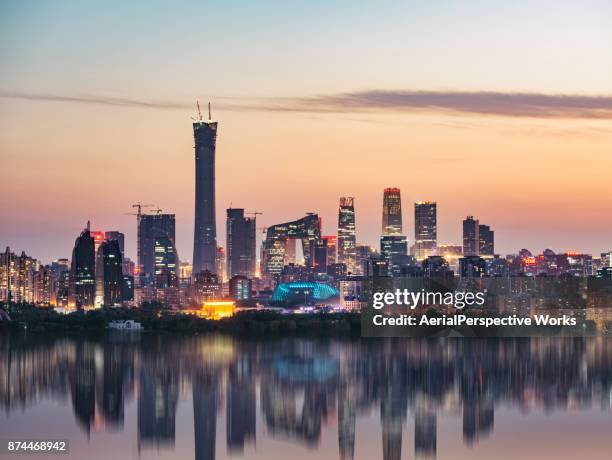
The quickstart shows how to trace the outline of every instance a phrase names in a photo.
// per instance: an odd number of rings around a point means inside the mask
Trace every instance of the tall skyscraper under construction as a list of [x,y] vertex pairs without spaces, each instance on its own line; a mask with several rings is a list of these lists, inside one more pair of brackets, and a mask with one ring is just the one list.
[[209,103],[209,117],[207,121],[203,120],[198,104],[198,119],[194,121],[193,127],[195,146],[195,219],[194,238],[193,275],[208,269],[213,274],[217,272],[216,258],[217,247],[216,234],[215,199],[215,162],[217,127],[217,122],[211,121],[210,108]]

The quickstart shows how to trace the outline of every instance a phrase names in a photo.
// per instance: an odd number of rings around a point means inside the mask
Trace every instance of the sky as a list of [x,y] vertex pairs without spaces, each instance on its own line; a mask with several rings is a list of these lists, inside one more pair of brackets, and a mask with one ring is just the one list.
[[461,220],[470,214],[494,228],[497,253],[513,253],[522,248],[584,251],[595,254],[612,249],[612,2],[600,0],[491,2],[466,0],[364,2],[346,1],[241,1],[126,2],[0,0],[0,245],[47,261],[70,255],[76,236],[90,219],[94,229],[125,231],[128,255],[135,259],[136,225],[131,204],[142,201],[176,214],[179,257],[191,260],[193,239],[194,165],[192,123],[196,100],[212,102],[213,118],[219,121],[217,152],[217,229],[220,245],[225,241],[225,208],[232,206],[260,212],[258,227],[301,218],[307,211],[322,215],[324,234],[336,234],[338,196],[355,196],[358,242],[379,246],[384,187],[401,187],[405,234],[414,242],[413,202],[424,200],[438,201],[439,243],[461,244]]

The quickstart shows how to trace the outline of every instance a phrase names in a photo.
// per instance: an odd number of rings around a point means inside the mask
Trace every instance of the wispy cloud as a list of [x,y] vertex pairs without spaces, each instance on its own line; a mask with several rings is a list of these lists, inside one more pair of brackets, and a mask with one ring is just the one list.
[[32,93],[13,91],[4,91],[0,90],[0,97],[5,98],[37,101],[94,104],[112,106],[163,109],[182,109],[193,108],[193,104],[187,104],[178,102],[115,97],[95,95],[78,95],[45,93]]
[[[333,113],[428,112],[461,115],[485,115],[505,117],[592,119],[612,119],[612,95],[594,95],[494,92],[434,91],[406,90],[369,90],[309,97],[266,97],[256,98],[222,97],[226,102],[217,105],[218,109],[316,113]],[[72,103],[82,103],[124,107],[163,109],[193,109],[193,103],[94,95],[83,95],[44,93],[32,93],[0,90],[0,97],[36,101],[48,101]]]
[[612,96],[598,96],[563,94],[444,91],[393,91],[371,90],[364,91],[295,99],[278,103],[278,110],[344,112],[367,111],[403,111],[407,112],[422,111],[441,112],[468,115],[487,115],[511,117],[612,119]]

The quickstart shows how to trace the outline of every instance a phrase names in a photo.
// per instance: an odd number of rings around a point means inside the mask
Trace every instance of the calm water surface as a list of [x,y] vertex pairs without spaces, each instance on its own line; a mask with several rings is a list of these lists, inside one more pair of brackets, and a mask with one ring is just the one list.
[[[610,459],[612,450],[612,340],[603,338],[583,339],[518,339],[356,340],[348,341],[296,339],[247,341],[217,336],[181,337],[149,334],[133,335],[120,333],[97,339],[0,336],[0,438],[70,439],[70,455],[53,458],[104,459],[328,459],[410,459],[414,458],[465,459]],[[51,458],[21,455],[17,458]]]

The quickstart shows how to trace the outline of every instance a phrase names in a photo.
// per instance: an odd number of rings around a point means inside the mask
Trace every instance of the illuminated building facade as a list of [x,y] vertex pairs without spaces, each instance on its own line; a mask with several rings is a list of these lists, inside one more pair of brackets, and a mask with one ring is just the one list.
[[266,237],[263,243],[263,273],[268,277],[280,274],[283,268],[285,256],[285,245],[288,238],[301,239],[306,266],[309,267],[313,265],[312,254],[313,242],[320,240],[320,222],[317,214],[308,214],[307,216],[295,221],[273,225],[267,229]]
[[49,265],[39,265],[34,277],[34,303],[38,305],[49,306],[54,300],[54,277]]
[[315,273],[326,273],[327,269],[328,255],[327,240],[321,239],[314,242],[313,253],[313,269]]
[[95,247],[94,238],[90,235],[89,221],[87,227],[76,240],[72,255],[70,278],[70,296],[69,305],[81,308],[88,308],[94,306],[96,289],[95,274]]
[[366,261],[373,255],[377,253],[371,246],[367,245],[359,245],[359,243],[356,247],[356,274],[360,275],[366,273],[365,269]]
[[415,239],[414,254],[416,259],[420,261],[431,255],[435,254],[437,243],[437,203],[426,201],[415,203]]
[[290,283],[282,283],[277,286],[272,296],[272,301],[278,302],[303,301],[307,303],[314,301],[322,301],[339,296],[339,291],[335,288],[326,284],[313,282],[292,282]]
[[356,235],[355,218],[354,197],[341,197],[339,202],[338,223],[337,256],[337,262],[345,264],[349,273],[355,273],[356,267]]
[[251,299],[252,283],[250,279],[244,276],[240,275],[236,275],[230,279],[229,284],[229,293],[230,297],[236,301],[242,301]]
[[482,257],[489,258],[493,257],[494,253],[494,231],[490,229],[490,226],[481,224],[479,226],[479,255]]
[[256,269],[256,218],[245,217],[243,209],[231,208],[227,210],[226,232],[227,252],[227,276],[230,278],[239,275],[249,278],[255,277]]
[[463,251],[464,257],[478,256],[479,254],[480,243],[479,228],[480,228],[478,220],[473,218],[473,216],[468,216],[463,222]]
[[[170,214],[157,213],[155,214],[141,214],[138,224],[138,274],[140,287],[155,285],[156,269],[156,240],[163,238],[167,238],[170,242],[172,247],[176,248],[175,239],[175,214]],[[175,253],[176,268],[178,276],[178,257]]]
[[328,257],[327,264],[328,266],[337,262],[337,236],[332,235],[330,236],[322,236],[322,239],[327,242],[327,253]]
[[464,246],[460,245],[441,244],[437,246],[437,254],[445,259],[453,270],[458,273],[459,265],[459,260],[463,255],[463,247]]
[[166,236],[158,236],[154,242],[154,265],[155,285],[159,288],[164,288],[174,286],[178,286],[178,281],[177,270],[178,266],[177,253],[172,240]]
[[367,306],[367,302],[365,294],[363,290],[363,278],[359,277],[351,277],[347,279],[339,281],[339,287],[340,305],[343,310],[350,311],[359,311]]
[[193,309],[185,310],[185,313],[190,314],[194,314],[202,318],[213,320],[219,320],[224,318],[228,318],[234,315],[235,311],[235,303],[232,301],[205,301],[201,309]]
[[584,254],[575,252],[566,252],[565,255],[567,258],[569,266],[568,273],[574,276],[580,277],[584,277],[593,275],[593,263],[592,256],[588,254]]
[[205,269],[214,274],[217,270],[216,261],[217,246],[216,235],[215,192],[215,164],[217,129],[218,123],[210,120],[210,109],[209,111],[209,119],[205,122],[200,115],[198,120],[194,121],[193,128],[195,147],[195,217],[194,236],[193,273],[197,274]]
[[224,283],[227,281],[226,260],[226,252],[224,247],[221,246],[217,247],[216,266],[216,272],[219,278],[220,282]]
[[119,241],[115,239],[102,242],[98,249],[96,257],[96,294],[95,307],[110,306],[120,306],[123,300],[123,288],[124,280],[122,270],[122,256]]
[[387,236],[402,235],[402,217],[400,188],[387,188],[384,190],[383,201],[382,228],[382,235]]
[[193,286],[194,292],[192,297],[196,303],[201,304],[206,301],[217,299],[221,298],[221,285],[217,275],[207,270],[194,274],[194,282]]
[[482,277],[486,275],[487,265],[486,261],[482,257],[471,255],[473,256],[465,256],[459,260],[459,264],[460,268],[459,273],[462,278],[475,278]]
[[7,247],[5,252],[0,255],[0,300],[20,303],[25,302],[29,303],[34,302],[35,294],[35,276],[38,264],[37,260],[28,256],[23,252],[18,256]]
[[399,276],[401,272],[401,266],[407,263],[407,255],[408,250],[407,245],[407,240],[405,236],[397,235],[389,235],[385,236],[382,236],[380,240],[380,253],[382,257],[388,261],[390,273],[393,276]]

